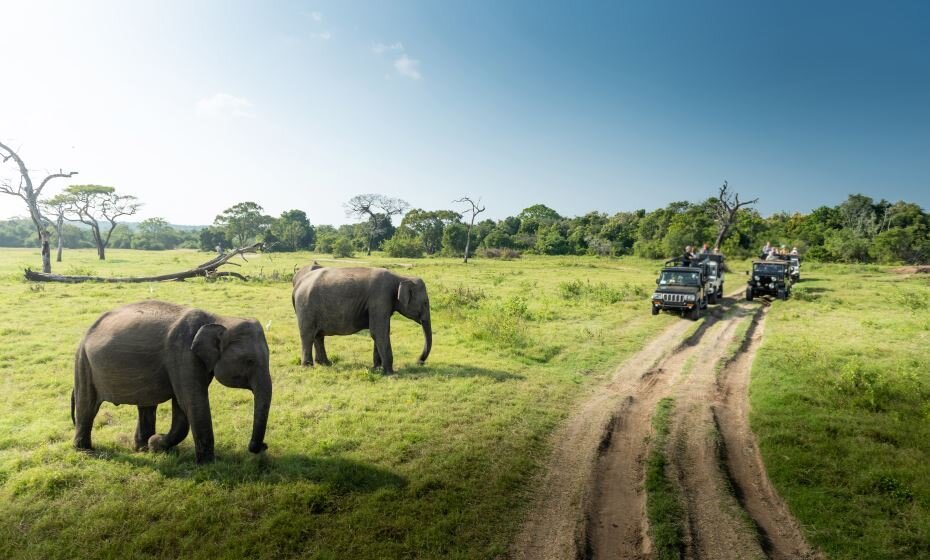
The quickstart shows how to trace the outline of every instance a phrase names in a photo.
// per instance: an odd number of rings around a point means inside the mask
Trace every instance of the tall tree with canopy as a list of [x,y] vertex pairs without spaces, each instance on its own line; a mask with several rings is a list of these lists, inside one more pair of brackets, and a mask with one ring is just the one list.
[[67,213],[73,202],[73,198],[66,193],[61,193],[51,198],[40,201],[40,208],[43,212],[45,216],[55,229],[57,238],[57,251],[56,262],[62,262],[63,240],[62,232],[64,223],[67,218]]
[[471,232],[477,215],[485,211],[485,207],[480,205],[480,197],[477,202],[469,197],[464,197],[452,202],[457,203],[467,203],[468,207],[463,210],[462,215],[470,215],[470,220],[467,228],[466,237],[466,243],[464,253],[464,263],[468,262],[470,246]]
[[304,211],[297,209],[292,209],[282,213],[280,217],[274,220],[270,227],[270,232],[284,250],[297,251],[303,249],[308,249],[313,245],[315,238],[315,231]]
[[746,201],[739,201],[739,194],[729,190],[727,181],[725,181],[719,190],[718,197],[714,206],[715,218],[718,233],[717,234],[714,247],[720,248],[722,244],[736,220],[740,209],[758,203],[758,198]]
[[32,221],[36,229],[42,250],[42,258],[43,272],[51,273],[51,265],[49,241],[49,233],[46,226],[47,222],[41,212],[39,201],[43,191],[51,180],[57,178],[67,178],[77,175],[76,171],[66,172],[60,171],[48,175],[35,187],[29,171],[21,157],[9,146],[0,141],[0,164],[4,164],[12,159],[16,163],[19,179],[0,179],[0,193],[20,197],[26,204]]
[[408,231],[420,239],[427,254],[436,254],[441,248],[444,229],[450,224],[459,222],[461,217],[458,213],[448,210],[427,211],[422,209],[413,209],[406,213],[400,226],[400,231]]
[[135,214],[141,206],[135,196],[117,194],[114,187],[98,185],[71,185],[64,192],[71,198],[67,220],[80,222],[90,227],[100,261],[105,259],[105,252],[117,223],[118,218]]
[[351,198],[345,205],[347,215],[360,220],[365,220],[367,239],[367,255],[371,255],[373,240],[380,232],[390,224],[392,216],[399,215],[405,212],[411,206],[403,199],[388,197],[381,194],[359,194]]
[[273,218],[263,213],[263,207],[254,202],[248,201],[239,203],[225,210],[215,218],[214,225],[223,229],[229,241],[240,247],[245,246],[248,242],[257,238],[272,223]]

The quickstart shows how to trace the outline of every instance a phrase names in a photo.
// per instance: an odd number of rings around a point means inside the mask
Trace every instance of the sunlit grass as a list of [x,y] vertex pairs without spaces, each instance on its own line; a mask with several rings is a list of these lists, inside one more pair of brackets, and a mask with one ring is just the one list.
[[[36,251],[4,250],[0,252],[0,334],[0,550],[12,557],[47,558],[103,557],[284,558],[492,558],[504,553],[525,508],[529,482],[547,454],[547,437],[584,391],[661,329],[679,318],[671,315],[651,317],[645,298],[615,295],[652,290],[656,265],[650,261],[583,258],[526,258],[508,262],[478,259],[466,266],[454,259],[401,260],[370,258],[332,260],[328,255],[274,254],[252,256],[235,271],[265,279],[252,282],[195,280],[154,284],[30,284],[21,280],[22,268],[39,264]],[[103,405],[93,432],[97,455],[78,454],[70,447],[73,434],[69,413],[73,353],[82,334],[100,313],[121,304],[148,298],[164,299],[225,314],[258,318],[267,329],[275,390],[264,457],[254,457],[246,451],[251,423],[251,394],[213,384],[211,395],[218,461],[206,467],[196,467],[191,439],[182,443],[177,454],[156,455],[131,451],[135,407]],[[327,266],[377,265],[426,279],[433,302],[434,349],[426,367],[414,366],[423,340],[418,326],[398,316],[392,324],[397,376],[386,378],[370,370],[371,339],[365,334],[326,340],[334,368],[303,369],[298,364],[300,346],[290,296],[289,273],[314,259]],[[89,251],[67,251],[56,272],[123,276],[153,274],[189,268],[212,257],[195,251],[147,252],[113,250],[102,263]],[[567,297],[559,287],[567,281],[595,287]],[[159,417],[159,431],[167,429],[171,411],[163,404]]]
[[768,315],[764,342],[755,363],[751,385],[753,430],[757,433],[770,477],[805,527],[810,540],[834,559],[890,559],[930,557],[930,378],[930,284],[925,277],[902,277],[878,267],[817,266],[805,264],[805,278],[787,302],[777,302]]

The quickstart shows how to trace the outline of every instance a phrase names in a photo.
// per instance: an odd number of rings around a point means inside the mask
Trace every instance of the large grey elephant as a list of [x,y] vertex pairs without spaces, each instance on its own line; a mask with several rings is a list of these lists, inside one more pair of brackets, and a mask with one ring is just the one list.
[[383,367],[384,373],[393,374],[393,356],[390,338],[390,320],[395,311],[422,325],[425,342],[418,363],[423,364],[431,352],[432,338],[429,300],[425,283],[420,278],[399,276],[384,268],[325,268],[315,264],[301,269],[294,275],[293,304],[296,312],[302,347],[302,364],[313,366],[315,352],[316,364],[329,365],[323,337],[333,335],[349,335],[368,328],[374,343],[373,362],[374,368]]
[[[177,445],[192,431],[198,464],[214,459],[214,440],[208,388],[213,378],[228,387],[250,389],[254,396],[253,426],[249,451],[259,453],[267,448],[264,439],[272,395],[268,347],[261,324],[255,320],[222,317],[200,310],[159,301],[144,301],[127,305],[105,313],[91,326],[78,347],[75,362],[75,380],[72,395],[72,416],[76,429],[74,444],[77,449],[91,449],[91,431],[94,419],[102,402],[137,405],[139,416],[135,439],[136,449],[165,450]],[[169,433],[156,435],[155,421],[157,404],[172,400],[172,421]]]

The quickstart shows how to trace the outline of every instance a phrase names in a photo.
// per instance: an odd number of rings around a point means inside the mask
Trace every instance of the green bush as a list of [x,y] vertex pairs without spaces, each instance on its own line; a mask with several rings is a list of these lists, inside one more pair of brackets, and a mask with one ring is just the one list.
[[579,279],[564,281],[559,284],[557,289],[560,297],[564,300],[579,300],[586,299],[611,304],[630,299],[646,297],[646,290],[639,286],[625,284],[621,286],[613,286],[604,282],[593,283],[589,281],[583,281]]
[[397,258],[423,258],[425,250],[423,243],[419,238],[406,236],[396,236],[383,243],[382,249],[390,256]]
[[354,257],[354,248],[352,242],[348,239],[344,237],[341,237],[333,242],[332,246],[333,256],[336,258],[349,258]]
[[460,309],[465,308],[477,308],[482,300],[486,299],[486,295],[483,290],[462,286],[450,289],[440,286],[435,297],[432,298],[434,308]]

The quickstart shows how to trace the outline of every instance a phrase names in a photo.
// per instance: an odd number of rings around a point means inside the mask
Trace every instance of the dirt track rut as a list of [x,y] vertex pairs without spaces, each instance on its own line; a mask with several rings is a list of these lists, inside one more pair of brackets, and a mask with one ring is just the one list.
[[811,559],[820,557],[806,544],[799,526],[770,484],[748,422],[748,386],[751,363],[764,331],[765,307],[727,298],[686,338],[691,322],[675,323],[618,369],[610,382],[581,405],[554,437],[553,453],[539,484],[538,496],[511,550],[513,559],[647,560],[653,557],[645,511],[644,460],[650,448],[651,422],[657,402],[667,396],[675,399],[667,448],[668,472],[679,490],[686,514],[682,557],[689,559]]

